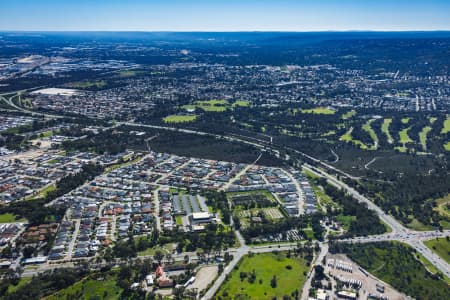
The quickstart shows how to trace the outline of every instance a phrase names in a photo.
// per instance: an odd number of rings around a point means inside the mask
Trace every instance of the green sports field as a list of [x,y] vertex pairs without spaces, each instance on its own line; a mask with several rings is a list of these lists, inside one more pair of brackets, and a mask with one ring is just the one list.
[[[293,292],[298,291],[301,295],[301,289],[306,279],[305,274],[309,271],[304,259],[292,257],[288,259],[283,251],[276,254],[272,253],[254,254],[251,256],[245,256],[239,265],[237,269],[233,270],[228,279],[221,287],[216,296],[222,299],[243,299],[271,299],[275,297],[279,299],[286,295],[290,296]],[[275,275],[277,283],[275,287],[271,286],[271,281]]]

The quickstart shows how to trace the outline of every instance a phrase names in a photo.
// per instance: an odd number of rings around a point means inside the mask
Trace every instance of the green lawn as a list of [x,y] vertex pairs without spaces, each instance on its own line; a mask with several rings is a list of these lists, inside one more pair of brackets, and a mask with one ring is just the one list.
[[76,283],[71,286],[56,293],[46,298],[47,300],[70,299],[119,299],[122,291],[120,287],[116,285],[116,277],[107,275],[107,277],[102,280],[97,280],[90,278],[86,278]]
[[450,241],[445,238],[437,238],[439,239],[435,239],[429,240],[424,242],[425,245],[437,254],[448,263],[450,263]]
[[368,146],[368,150],[376,150],[378,147],[379,140],[377,135],[371,126],[371,123],[377,119],[369,119],[362,127],[362,129],[368,133],[370,133],[369,134],[373,141],[373,146],[372,144],[369,148]]
[[447,115],[447,117],[445,121],[444,122],[443,127],[441,131],[442,134],[446,134],[446,133],[450,132],[450,115]]
[[432,130],[432,127],[430,126],[425,126],[421,131],[419,134],[419,140],[422,146],[422,148],[425,152],[427,149],[427,137],[428,133]]
[[[292,292],[298,290],[300,294],[303,285],[306,279],[305,275],[308,271],[305,261],[300,258],[287,258],[286,253],[280,252],[277,254],[272,253],[254,254],[243,258],[237,269],[233,270],[228,279],[221,287],[216,296],[217,300],[219,295],[223,299],[236,299],[240,297],[239,299],[271,299],[276,296],[279,299],[286,295],[290,296]],[[271,287],[271,280],[275,274],[277,283],[275,287]],[[254,271],[255,279],[251,284],[249,279]],[[241,280],[240,272],[245,272],[246,277]]]
[[398,243],[390,243],[385,242],[381,243],[359,244],[349,245],[349,249],[345,251],[351,258],[372,274],[384,281],[390,284],[395,288],[404,293],[417,299],[448,299],[449,291],[449,285],[443,280],[439,280],[431,277],[424,265],[415,256],[412,249],[408,246]]
[[389,130],[390,124],[392,123],[392,119],[390,118],[385,118],[383,121],[381,128],[382,132],[386,135],[388,143],[391,144],[395,141],[394,140]]
[[16,215],[8,213],[3,213],[5,214],[0,214],[0,223],[6,223],[23,222],[27,220],[23,219],[17,219],[16,221]]
[[166,123],[184,123],[193,122],[197,119],[197,115],[170,115],[162,119]]
[[332,109],[324,107],[315,107],[317,108],[307,109],[301,109],[300,112],[302,113],[306,113],[319,114],[330,115],[335,114],[336,111]]

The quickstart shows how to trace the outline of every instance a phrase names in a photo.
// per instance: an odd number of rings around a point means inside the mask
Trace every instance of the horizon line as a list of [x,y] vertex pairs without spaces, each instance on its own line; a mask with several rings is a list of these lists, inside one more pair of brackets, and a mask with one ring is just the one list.
[[5,33],[13,32],[24,33],[62,33],[66,32],[75,33],[88,33],[92,32],[103,33],[164,33],[268,33],[266,32],[275,33],[380,33],[405,33],[409,32],[414,33],[421,33],[444,32],[450,32],[450,28],[448,29],[409,29],[399,30],[365,29],[361,30],[357,29],[341,30],[309,30],[305,31],[293,30],[6,30],[0,29],[0,32]]

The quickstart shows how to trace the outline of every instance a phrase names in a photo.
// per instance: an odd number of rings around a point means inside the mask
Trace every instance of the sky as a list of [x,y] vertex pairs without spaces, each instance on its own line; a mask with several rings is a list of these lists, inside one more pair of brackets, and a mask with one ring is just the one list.
[[450,30],[450,0],[274,0],[270,1],[266,0],[0,0],[0,31],[330,31],[364,30],[385,31],[432,30]]

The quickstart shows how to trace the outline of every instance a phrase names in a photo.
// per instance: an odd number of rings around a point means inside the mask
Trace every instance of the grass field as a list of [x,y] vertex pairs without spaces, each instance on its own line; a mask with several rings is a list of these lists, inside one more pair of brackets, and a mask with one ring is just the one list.
[[419,139],[421,146],[422,144],[422,148],[425,152],[427,149],[427,137],[428,133],[432,130],[432,127],[430,126],[425,126],[421,131],[419,134]]
[[392,119],[390,118],[385,118],[383,121],[381,128],[381,131],[386,135],[387,141],[390,145],[391,144],[395,141],[394,140],[389,130],[390,124],[392,123]]
[[425,245],[437,254],[448,263],[450,263],[450,241],[445,238],[437,238],[439,239],[435,239],[429,240],[424,242]]
[[368,150],[376,150],[378,147],[379,142],[377,134],[375,132],[371,126],[371,123],[377,119],[369,119],[362,127],[362,129],[368,133],[370,133],[369,134],[373,141],[373,145],[369,147],[368,146]]
[[443,128],[442,128],[441,132],[442,134],[446,134],[446,133],[450,132],[450,115],[447,115],[447,117],[445,121],[444,122]]
[[197,119],[197,115],[171,115],[164,118],[163,119],[164,122],[167,123],[184,123],[193,122]]
[[408,246],[398,243],[388,243],[379,243],[363,244],[350,246],[348,253],[351,258],[372,274],[384,281],[390,284],[395,288],[404,293],[417,299],[448,299],[449,287],[445,281],[432,278],[423,264],[420,259],[416,258],[412,249]]
[[226,111],[229,107],[229,105],[228,101],[224,100],[208,100],[204,101],[196,101],[195,103],[198,108],[202,109],[207,112],[222,112]]
[[16,215],[10,214],[11,213],[6,213],[4,214],[0,214],[0,223],[9,223],[20,222],[24,222],[25,220],[24,218],[16,220]]
[[[229,278],[221,287],[217,294],[224,299],[248,299],[271,299],[275,297],[280,300],[284,295],[289,295],[297,289],[301,295],[301,289],[306,279],[305,273],[309,270],[304,260],[300,258],[287,258],[285,253],[280,252],[277,254],[271,253],[255,254],[243,258],[237,269],[233,270]],[[277,283],[275,287],[271,287],[271,280],[275,274]],[[250,283],[253,271],[255,275],[254,283]],[[241,278],[240,274],[244,274],[245,271],[246,277]]]
[[119,299],[121,294],[122,290],[116,283],[116,277],[108,275],[104,280],[97,280],[90,278],[86,278],[78,282],[67,288],[60,291],[46,298],[47,300],[68,299]]
[[[181,108],[185,110],[190,110],[199,109],[203,110],[207,112],[223,112],[230,108],[229,102],[226,100],[206,100],[202,101],[196,101],[194,104],[184,105]],[[236,101],[243,105],[240,106],[244,106],[244,101],[238,102],[240,101]],[[234,108],[234,103],[233,106]],[[238,106],[240,105],[235,105]]]
[[347,112],[341,116],[341,119],[345,120],[350,118],[356,115],[356,111],[354,110],[352,110]]
[[103,80],[98,80],[100,81],[87,81],[77,82],[70,84],[72,87],[77,88],[85,89],[94,87],[99,88],[101,88],[107,85],[107,82]]
[[323,107],[315,107],[317,108],[307,109],[301,109],[300,112],[303,113],[321,114],[326,115],[330,115],[335,114],[336,111],[329,108]]
[[250,102],[248,101],[242,100],[239,100],[235,101],[232,105],[232,107],[248,107],[250,106]]

